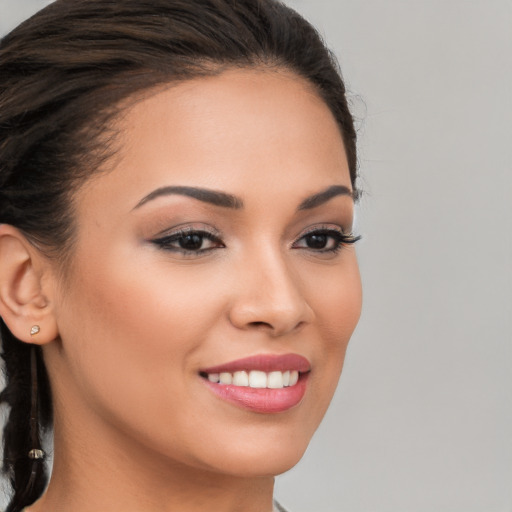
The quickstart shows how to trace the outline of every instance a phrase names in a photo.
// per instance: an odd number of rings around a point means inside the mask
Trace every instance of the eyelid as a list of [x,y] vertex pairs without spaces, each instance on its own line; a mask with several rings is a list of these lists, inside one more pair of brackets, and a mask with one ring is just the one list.
[[156,243],[174,240],[178,240],[182,237],[187,236],[193,234],[198,234],[205,238],[209,240],[216,241],[221,239],[218,236],[211,232],[203,229],[182,229],[184,230],[175,231],[156,238],[151,239],[151,242]]
[[207,224],[200,222],[196,223],[192,222],[175,225],[171,228],[167,228],[159,232],[155,235],[148,238],[148,240],[156,240],[170,237],[177,234],[196,232],[206,232],[214,236],[221,237],[223,236],[218,230]]
[[[337,253],[345,246],[354,244],[361,239],[361,236],[355,235],[351,232],[347,233],[341,226],[330,224],[323,224],[308,228],[298,236],[291,246],[292,249],[303,249],[315,253],[319,255],[329,253]],[[336,246],[332,248],[318,248],[304,247],[297,245],[307,237],[315,234],[322,234],[335,239]]]
[[320,232],[335,232],[348,238],[349,237],[360,239],[361,238],[358,234],[357,236],[353,234],[352,230],[345,230],[342,226],[335,224],[321,224],[307,228],[297,237],[297,241],[298,240],[306,236]]
[[[171,254],[179,255],[180,258],[188,258],[197,259],[205,256],[211,252],[225,247],[222,236],[218,230],[206,224],[200,223],[189,223],[179,225],[161,232],[147,241],[155,246],[160,250],[165,251]],[[196,249],[190,248],[179,247],[179,240],[190,235],[199,235],[202,240],[211,242],[212,247],[201,247]]]

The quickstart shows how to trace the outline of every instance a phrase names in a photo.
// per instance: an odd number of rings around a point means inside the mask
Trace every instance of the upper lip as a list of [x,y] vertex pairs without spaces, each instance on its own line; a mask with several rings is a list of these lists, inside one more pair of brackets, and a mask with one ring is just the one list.
[[309,361],[303,356],[296,354],[273,355],[269,354],[261,354],[232,361],[224,364],[201,369],[199,373],[205,373],[209,374],[226,372],[231,373],[238,371],[246,371],[257,370],[266,372],[295,370],[302,373],[310,371],[311,365]]

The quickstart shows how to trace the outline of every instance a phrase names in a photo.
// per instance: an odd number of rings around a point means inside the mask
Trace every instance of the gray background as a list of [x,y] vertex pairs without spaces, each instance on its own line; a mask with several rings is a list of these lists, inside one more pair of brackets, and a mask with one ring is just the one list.
[[[365,193],[358,211],[359,230],[365,236],[359,247],[365,294],[363,318],[351,342],[340,386],[327,416],[300,465],[277,480],[277,495],[292,512],[512,512],[512,216],[509,204],[512,188],[512,0],[287,0],[317,26],[340,59],[359,126],[361,183]],[[50,2],[43,0],[0,0],[0,30],[1,34],[36,9]]]

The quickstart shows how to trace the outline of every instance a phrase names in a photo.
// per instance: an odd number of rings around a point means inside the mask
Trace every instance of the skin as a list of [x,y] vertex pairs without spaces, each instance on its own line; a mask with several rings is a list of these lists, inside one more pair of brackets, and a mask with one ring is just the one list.
[[[54,396],[55,422],[54,470],[47,494],[29,510],[33,512],[54,511],[229,511],[270,512],[274,476],[297,464],[329,405],[341,371],[347,344],[360,316],[361,286],[354,246],[342,246],[338,253],[310,249],[303,236],[311,227],[351,231],[354,202],[349,195],[338,195],[314,208],[296,211],[302,200],[337,184],[352,189],[345,153],[337,124],[326,105],[305,81],[286,71],[238,70],[183,83],[157,92],[134,104],[118,122],[120,148],[113,170],[93,176],[74,196],[77,237],[70,268],[63,278],[53,262],[38,263],[39,289],[47,311],[40,336]],[[312,365],[303,402],[287,411],[274,414],[256,413],[224,401],[210,392],[198,370],[256,354],[302,354]],[[203,242],[210,251],[190,253],[159,247],[153,242],[183,225],[214,232],[221,242]],[[245,207],[236,209],[212,205],[184,195],[161,195],[136,207],[153,190],[170,186],[201,187],[238,196]]]

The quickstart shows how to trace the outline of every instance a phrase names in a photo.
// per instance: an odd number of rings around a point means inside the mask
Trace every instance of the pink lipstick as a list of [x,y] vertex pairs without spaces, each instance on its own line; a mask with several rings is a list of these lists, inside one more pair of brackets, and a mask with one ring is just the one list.
[[201,369],[200,374],[208,388],[219,397],[243,408],[260,413],[274,413],[283,412],[299,404],[305,394],[307,381],[311,366],[307,359],[296,354],[286,354],[284,355],[258,355],[207,368]]

